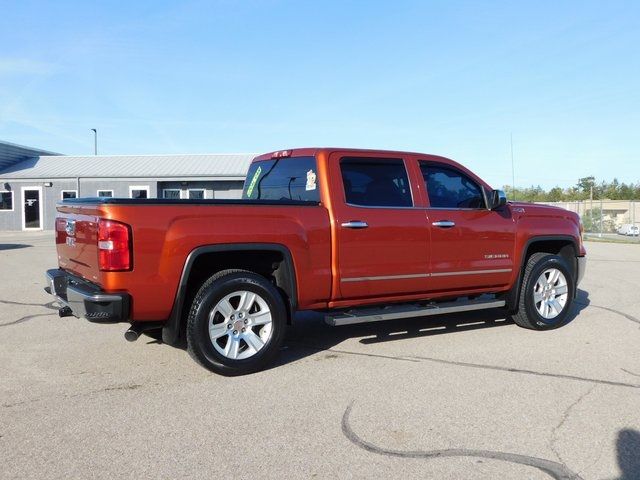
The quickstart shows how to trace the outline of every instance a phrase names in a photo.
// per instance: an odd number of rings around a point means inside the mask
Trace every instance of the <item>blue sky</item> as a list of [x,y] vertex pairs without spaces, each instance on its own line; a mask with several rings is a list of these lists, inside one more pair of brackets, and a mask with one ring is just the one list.
[[442,154],[464,163],[496,187],[511,183],[509,134],[513,131],[517,185],[568,186],[584,176],[640,182],[640,1],[515,1],[441,1],[346,2],[220,1],[41,2],[0,0],[0,139],[70,154],[90,154],[94,148],[90,128],[99,129],[99,151],[104,154],[161,153],[260,152],[299,146],[339,146],[396,149]]

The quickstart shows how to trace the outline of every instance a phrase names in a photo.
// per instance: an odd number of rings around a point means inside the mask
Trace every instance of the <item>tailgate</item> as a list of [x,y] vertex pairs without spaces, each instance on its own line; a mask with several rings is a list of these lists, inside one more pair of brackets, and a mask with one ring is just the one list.
[[90,209],[94,212],[83,212],[84,207],[59,206],[55,226],[56,244],[59,267],[93,282],[99,283],[98,246],[97,238],[98,232],[98,217],[95,213],[95,206]]

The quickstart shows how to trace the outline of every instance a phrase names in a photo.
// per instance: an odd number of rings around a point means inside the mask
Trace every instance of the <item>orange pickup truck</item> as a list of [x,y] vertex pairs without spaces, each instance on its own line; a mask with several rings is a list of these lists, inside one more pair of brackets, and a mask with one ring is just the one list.
[[298,310],[320,310],[331,326],[501,307],[521,326],[542,331],[566,324],[577,287],[586,269],[580,217],[568,211],[547,206],[511,202],[463,166],[440,156],[390,151],[320,148],[305,148],[268,153],[255,158],[248,172],[241,200],[191,200],[91,198],[66,200],[57,206],[56,237],[59,268],[47,271],[48,291],[61,302],[60,316],[72,315],[97,322],[130,322],[125,337],[133,342],[142,332],[162,329],[163,342],[175,345],[186,343],[191,355],[208,369],[225,375],[245,374],[262,368],[276,356],[288,325]]

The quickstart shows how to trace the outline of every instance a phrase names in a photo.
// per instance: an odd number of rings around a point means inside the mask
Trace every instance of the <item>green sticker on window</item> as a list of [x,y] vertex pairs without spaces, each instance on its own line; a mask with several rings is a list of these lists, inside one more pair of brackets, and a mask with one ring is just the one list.
[[252,179],[247,189],[247,198],[251,198],[252,193],[259,177],[261,173],[261,166],[258,166]]

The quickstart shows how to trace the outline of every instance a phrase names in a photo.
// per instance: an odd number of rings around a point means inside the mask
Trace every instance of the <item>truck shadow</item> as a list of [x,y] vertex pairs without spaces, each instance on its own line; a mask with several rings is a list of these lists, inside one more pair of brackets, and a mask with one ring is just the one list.
[[33,247],[33,245],[25,244],[0,244],[0,251],[18,249],[28,248]]
[[[476,311],[436,316],[418,317],[367,323],[336,327],[332,327],[324,323],[323,314],[314,312],[299,312],[293,325],[288,329],[284,348],[277,363],[281,365],[299,360],[320,351],[329,350],[348,339],[361,337],[359,343],[367,345],[476,330],[513,325],[513,320],[501,309]],[[589,304],[588,292],[579,289],[567,324],[575,320]]]
[[616,443],[617,459],[620,470],[622,473],[618,480],[631,480],[640,478],[640,455],[637,453],[640,452],[640,432],[632,429],[624,429],[619,431]]

